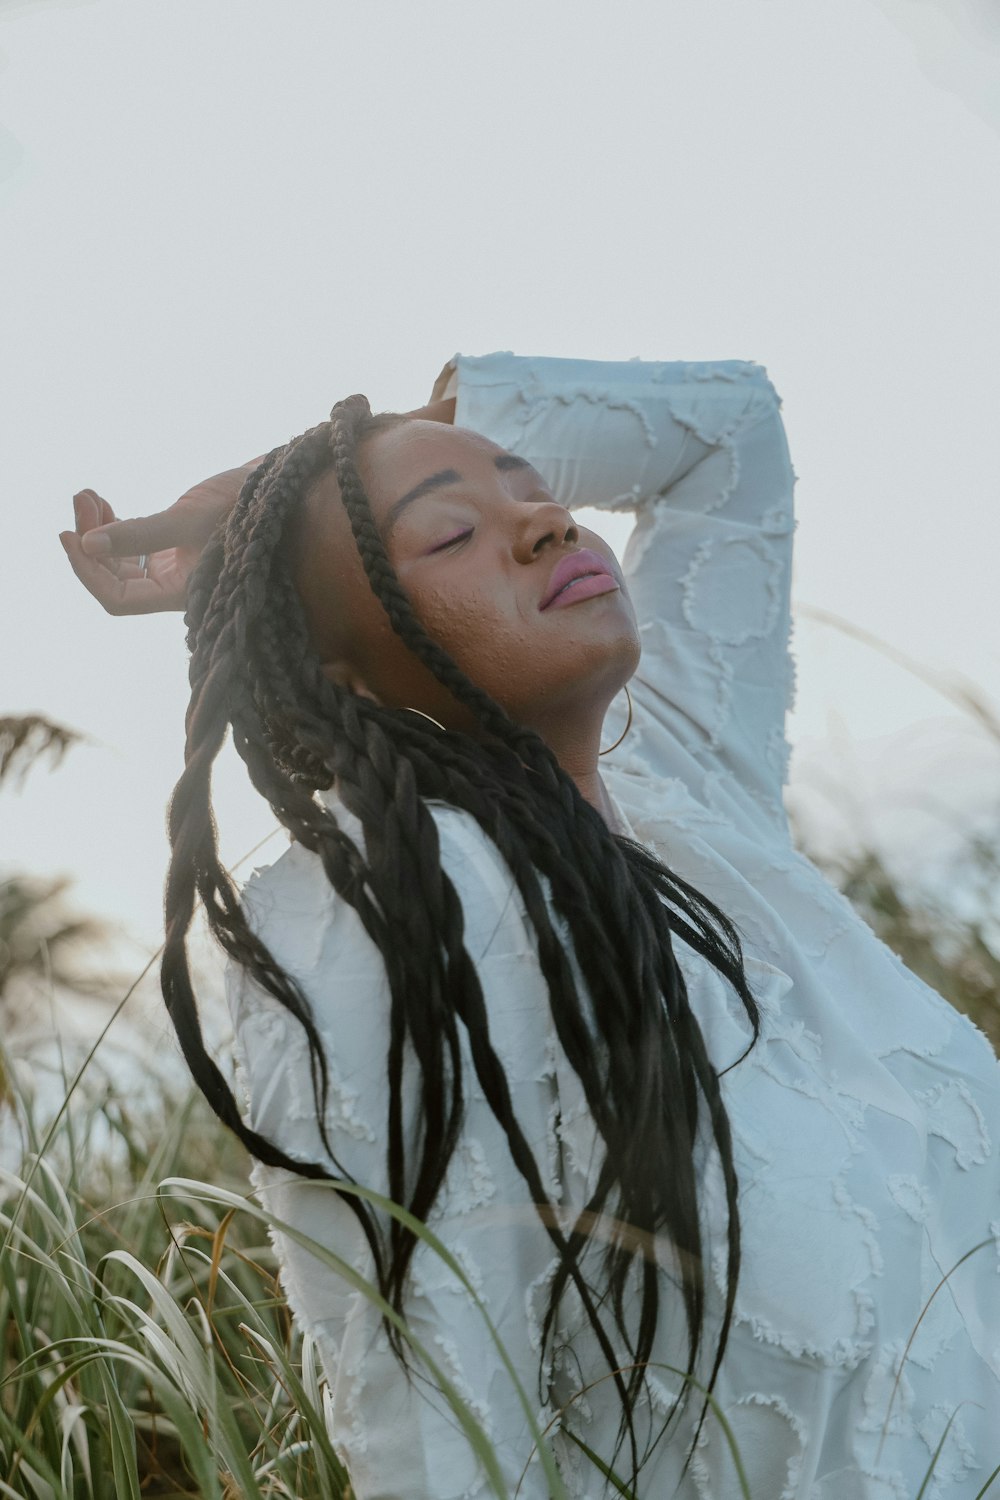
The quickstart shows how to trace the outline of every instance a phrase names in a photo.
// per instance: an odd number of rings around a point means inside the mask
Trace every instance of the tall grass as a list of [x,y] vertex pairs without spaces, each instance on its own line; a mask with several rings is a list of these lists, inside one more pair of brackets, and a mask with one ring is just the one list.
[[[118,1496],[202,1496],[217,1500],[279,1496],[350,1500],[350,1483],[327,1434],[328,1391],[315,1346],[292,1322],[279,1287],[266,1214],[246,1191],[249,1160],[193,1090],[178,1106],[137,1110],[88,1087],[84,1073],[43,1135],[16,1065],[2,1055],[3,1107],[15,1113],[22,1136],[21,1162],[0,1172],[0,1494],[47,1500],[111,1500]],[[445,1397],[479,1459],[495,1496],[508,1500],[499,1462],[477,1418],[465,1406],[443,1368],[366,1281],[333,1251],[279,1225],[388,1314]],[[375,1194],[355,1189],[377,1206],[407,1220],[446,1262],[476,1303],[523,1403],[553,1496],[565,1496],[548,1442],[482,1305],[461,1267],[426,1227]],[[105,1143],[98,1157],[89,1148],[95,1139]]]
[[[804,849],[848,898],[873,930],[911,969],[977,1024],[1000,1055],[1000,792],[990,831],[965,834],[947,869],[938,870],[934,883],[920,878],[921,871],[906,870],[858,830],[850,851],[837,857],[821,857],[805,843]],[[797,612],[858,641],[927,686],[977,726],[982,736],[1000,750],[1000,714],[976,682],[922,663],[853,623],[831,612],[799,605]]]
[[[4,1331],[0,1393],[0,1493],[48,1500],[111,1500],[118,1496],[314,1496],[340,1500],[349,1494],[346,1476],[326,1437],[323,1384],[313,1346],[295,1333],[275,1281],[274,1258],[260,1217],[210,1205],[200,1194],[165,1194],[160,1183],[210,1161],[217,1190],[244,1193],[247,1162],[194,1095],[175,1108],[142,1121],[102,1104],[87,1105],[85,1089],[42,1140],[28,1099],[8,1086],[8,1102],[17,1108],[26,1147],[18,1170],[0,1170],[0,1324]],[[123,1156],[90,1160],[80,1144],[111,1131],[127,1148]],[[100,1123],[86,1117],[89,1109],[100,1111]]]
[[[293,1324],[280,1291],[265,1213],[246,1192],[248,1159],[195,1092],[173,1107],[123,1108],[101,1088],[92,1099],[82,1084],[43,1136],[11,1060],[3,1056],[6,1110],[15,1111],[24,1142],[19,1164],[0,1171],[0,1495],[37,1500],[137,1500],[141,1496],[219,1500],[353,1500],[349,1478],[331,1443],[327,1423],[329,1393],[314,1343]],[[445,1394],[498,1500],[514,1500],[483,1430],[430,1355],[399,1321],[400,1328]],[[384,1309],[377,1291],[328,1248],[311,1242],[288,1225],[278,1225]],[[751,1492],[732,1431],[713,1400],[708,1421],[718,1422],[732,1459],[736,1500],[774,1500]],[[552,1498],[566,1500],[546,1433],[535,1428]],[[632,1491],[577,1437],[582,1452],[624,1497]],[[464,1282],[460,1268],[424,1226],[414,1226]],[[90,1149],[95,1138],[120,1145],[97,1158]],[[377,1196],[358,1191],[382,1208],[409,1218]],[[918,1494],[925,1495],[940,1449]],[[968,1253],[993,1252],[991,1240]],[[526,1413],[532,1414],[527,1394],[518,1386]],[[999,1468],[978,1493],[990,1492]],[[496,1360],[507,1356],[496,1338]]]

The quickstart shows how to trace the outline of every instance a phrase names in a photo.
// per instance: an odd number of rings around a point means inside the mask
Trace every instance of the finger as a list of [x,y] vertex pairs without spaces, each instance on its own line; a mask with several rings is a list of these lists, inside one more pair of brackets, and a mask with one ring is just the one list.
[[[115,616],[160,612],[177,607],[153,580],[140,575],[136,567],[133,576],[118,577],[105,565],[84,552],[81,539],[73,531],[59,533],[60,540],[75,574],[84,586],[101,604],[107,612]],[[131,575],[134,565],[125,565],[127,573]]]
[[[92,490],[84,490],[74,495],[73,500],[77,536],[81,538],[102,521],[114,520],[114,516],[110,506]],[[124,565],[119,559],[109,556],[101,559],[103,565],[118,577]]]
[[97,524],[86,532],[83,542],[85,552],[93,558],[120,557],[134,557],[185,544],[187,540],[184,518],[173,509],[149,517],[115,521],[105,524]]
[[87,531],[101,523],[100,509],[100,500],[94,491],[84,489],[73,496],[73,507],[77,534],[81,536]]
[[[91,489],[84,489],[73,496],[73,503],[77,534],[82,538],[86,533],[98,527],[115,521],[114,511],[108,502]],[[113,570],[118,572],[117,565]]]

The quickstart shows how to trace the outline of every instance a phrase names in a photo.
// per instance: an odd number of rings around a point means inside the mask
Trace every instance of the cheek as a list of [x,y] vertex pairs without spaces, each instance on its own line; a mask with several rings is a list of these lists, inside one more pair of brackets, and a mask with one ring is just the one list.
[[537,652],[538,642],[533,636],[530,623],[523,618],[515,598],[497,590],[488,591],[476,586],[460,587],[456,585],[447,589],[440,587],[422,590],[419,597],[414,597],[414,606],[429,633],[449,652],[468,675],[488,689],[498,670],[509,674],[511,664],[521,660],[533,649]]
[[429,634],[447,651],[467,676],[517,718],[529,717],[542,704],[555,704],[601,687],[613,676],[616,688],[634,672],[639,656],[638,634],[633,610],[627,594],[616,595],[617,606],[563,610],[551,616],[530,612],[521,597],[496,585],[484,590],[480,580],[455,578],[446,584],[426,585],[410,591],[414,609]]

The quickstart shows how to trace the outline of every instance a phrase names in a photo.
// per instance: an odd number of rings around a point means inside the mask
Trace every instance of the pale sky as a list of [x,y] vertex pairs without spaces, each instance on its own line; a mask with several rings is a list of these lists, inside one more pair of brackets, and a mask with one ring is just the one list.
[[[1000,399],[1000,34],[983,0],[530,0],[77,0],[0,0],[0,255],[4,503],[2,712],[42,710],[91,736],[54,775],[39,770],[20,797],[3,797],[1,858],[13,866],[74,874],[81,903],[117,918],[151,946],[159,941],[166,799],[180,770],[187,667],[180,615],[112,621],[74,581],[56,535],[72,524],[71,493],[90,484],[124,516],[158,510],[199,477],[243,460],[321,420],[339,397],[363,390],[377,409],[418,406],[448,356],[497,350],[597,358],[756,359],[779,388],[798,483],[796,768],[813,746],[850,741],[905,779],[905,745],[949,706],[895,666],[809,617],[810,607],[843,616],[933,669],[961,673],[1000,703],[997,587]],[[237,766],[219,775],[225,853],[233,860],[274,825]],[[996,762],[979,743],[971,780],[960,755],[918,764],[938,795],[989,797]],[[628,526],[584,517],[621,549]]]

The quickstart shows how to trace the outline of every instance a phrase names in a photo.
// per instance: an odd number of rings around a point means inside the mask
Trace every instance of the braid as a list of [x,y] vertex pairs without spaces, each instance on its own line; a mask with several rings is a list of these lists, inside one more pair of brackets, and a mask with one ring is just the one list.
[[[634,841],[612,834],[543,741],[479,688],[421,625],[387,557],[356,465],[359,441],[404,417],[371,414],[366,398],[354,395],[334,407],[330,420],[269,454],[245,483],[224,528],[206,549],[191,580],[187,616],[191,693],[186,723],[185,768],[170,802],[163,992],[187,1062],[213,1108],[261,1162],[336,1181],[328,1165],[293,1161],[245,1124],[219,1070],[205,1051],[188,965],[187,934],[198,897],[225,952],[300,1022],[308,1042],[319,1126],[331,1163],[347,1182],[326,1137],[327,1063],[308,1000],[250,929],[219,858],[210,795],[211,768],[228,728],[254,784],[295,840],[317,855],[333,890],[354,909],[384,959],[390,994],[386,1158],[390,1197],[423,1221],[434,1205],[460,1135],[464,1103],[460,1025],[468,1039],[475,1074],[558,1255],[543,1326],[539,1387],[543,1400],[561,1298],[572,1283],[615,1382],[623,1410],[618,1444],[629,1443],[634,1484],[641,1464],[633,1418],[656,1333],[661,1287],[654,1240],[664,1234],[672,1247],[686,1320],[689,1376],[700,1358],[706,1312],[696,1166],[696,1139],[706,1124],[721,1161],[728,1213],[726,1302],[707,1389],[715,1385],[731,1323],[740,1258],[737,1182],[723,1097],[674,953],[675,936],[704,958],[734,987],[757,1037],[759,1017],[745,977],[738,931],[721,911]],[[563,1230],[530,1144],[516,1119],[505,1069],[491,1042],[482,985],[465,943],[463,904],[442,862],[430,799],[457,807],[477,820],[509,867],[534,934],[557,1037],[581,1084],[605,1154],[591,1198],[572,1226]],[[294,578],[289,542],[308,487],[331,463],[368,582],[405,647],[473,714],[484,737],[438,732],[416,715],[381,707],[328,679],[314,650]],[[401,1314],[416,1235],[393,1217],[386,1235],[363,1199],[343,1195],[367,1235],[381,1293]],[[404,1063],[410,1050],[419,1073],[420,1149],[407,1156],[402,1108]],[[584,1275],[583,1261],[599,1215],[611,1216],[599,1293]],[[364,829],[364,853],[315,794],[335,784],[340,801]],[[628,1325],[626,1297],[633,1268],[640,1271],[638,1324]],[[606,1303],[630,1358],[623,1370],[602,1307]],[[387,1323],[389,1341],[405,1366],[401,1335]]]

